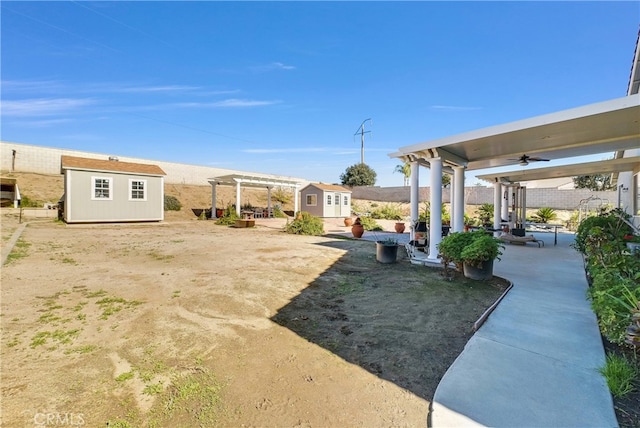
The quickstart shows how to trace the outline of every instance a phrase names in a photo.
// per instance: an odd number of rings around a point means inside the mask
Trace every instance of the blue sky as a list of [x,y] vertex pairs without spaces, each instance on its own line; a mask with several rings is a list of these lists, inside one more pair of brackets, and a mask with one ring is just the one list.
[[[360,161],[359,125],[367,118],[364,159],[378,174],[377,186],[403,185],[403,176],[393,171],[399,161],[386,156],[402,146],[623,96],[626,91],[640,19],[640,2],[88,2],[80,1],[38,2],[0,2],[2,47],[2,140],[8,141],[299,177],[333,183],[347,167]],[[420,184],[429,184],[424,173]]]

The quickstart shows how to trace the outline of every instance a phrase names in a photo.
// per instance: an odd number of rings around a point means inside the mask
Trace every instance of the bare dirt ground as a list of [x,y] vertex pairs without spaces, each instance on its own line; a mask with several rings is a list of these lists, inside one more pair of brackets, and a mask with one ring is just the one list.
[[[48,220],[29,223],[9,262],[2,268],[1,321],[2,427],[36,426],[46,421],[96,427],[293,426],[425,426],[430,401],[440,378],[471,336],[471,325],[501,293],[503,284],[442,282],[438,271],[411,265],[405,258],[394,265],[376,264],[374,243],[333,238],[293,236],[281,232],[282,219],[264,220],[255,229],[239,229],[217,226],[211,221],[179,220],[157,224],[101,225],[70,226]],[[14,215],[2,216],[3,247],[18,223]]]

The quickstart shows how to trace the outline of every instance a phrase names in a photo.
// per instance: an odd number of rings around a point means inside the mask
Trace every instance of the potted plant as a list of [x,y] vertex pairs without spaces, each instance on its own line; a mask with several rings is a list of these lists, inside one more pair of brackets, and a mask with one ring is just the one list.
[[405,223],[403,222],[398,221],[397,223],[396,221],[394,228],[397,234],[398,233],[403,233],[405,229]]
[[453,263],[461,273],[463,270],[463,259],[461,255],[463,250],[478,236],[485,233],[482,231],[478,231],[474,232],[467,232],[463,233],[459,232],[455,232],[448,235],[442,239],[438,246],[439,255],[446,270],[450,263]]
[[351,227],[353,224],[353,219],[351,217],[348,217],[344,218],[344,223],[345,227]]
[[458,232],[452,233],[444,237],[438,245],[439,255],[446,269],[450,263],[454,263],[458,271],[463,272],[465,276],[472,279],[483,280],[490,279],[493,274],[493,260],[499,257],[502,253],[503,243],[484,231],[480,230],[472,232]]
[[479,233],[472,241],[469,245],[464,248],[460,255],[463,261],[463,272],[465,277],[476,280],[487,280],[492,278],[493,274],[493,261],[503,254],[501,250],[504,247],[501,241],[485,233]]
[[358,216],[355,220],[351,229],[354,238],[361,238],[364,232],[364,228],[361,222],[360,216],[359,218]]
[[387,264],[396,262],[397,258],[398,241],[393,238],[387,238],[385,239],[376,241],[376,260],[381,263]]

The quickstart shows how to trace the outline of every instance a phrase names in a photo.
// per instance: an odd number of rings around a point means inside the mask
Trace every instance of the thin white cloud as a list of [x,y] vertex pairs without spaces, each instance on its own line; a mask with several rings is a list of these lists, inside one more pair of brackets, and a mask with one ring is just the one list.
[[90,105],[95,104],[94,100],[90,99],[58,98],[39,98],[35,99],[13,100],[3,100],[2,105],[2,114],[8,116],[26,117],[33,116],[45,116],[61,114],[83,107]]
[[62,119],[28,120],[17,120],[11,121],[11,124],[15,126],[33,128],[42,128],[54,126],[60,124],[73,122],[76,120],[69,118],[60,118]]
[[256,154],[263,154],[286,153],[311,153],[326,152],[327,150],[326,148],[316,147],[309,147],[305,148],[288,148],[266,149],[244,149],[241,151],[245,153]]
[[273,62],[268,64],[251,67],[250,66],[250,70],[257,72],[265,72],[281,70],[294,70],[297,68],[294,66],[285,64],[281,62]]
[[202,89],[196,86],[180,85],[165,85],[163,86],[148,86],[128,87],[124,87],[116,91],[122,92],[139,93],[145,93],[175,92],[196,91]]
[[172,105],[173,107],[194,108],[235,108],[256,107],[273,105],[280,103],[280,101],[272,100],[257,100],[235,99],[228,99],[214,102],[199,102],[177,103]]
[[478,110],[482,109],[480,107],[466,106],[460,106],[440,105],[433,105],[429,107],[434,110],[447,111],[467,111]]

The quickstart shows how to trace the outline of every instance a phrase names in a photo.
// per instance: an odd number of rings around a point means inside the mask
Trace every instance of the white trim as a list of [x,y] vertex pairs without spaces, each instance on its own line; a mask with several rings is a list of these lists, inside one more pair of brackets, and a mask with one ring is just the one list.
[[[143,202],[147,201],[148,187],[146,179],[129,178],[128,183],[128,200],[134,202],[140,201]],[[143,188],[142,190],[143,194],[143,198],[133,198],[132,194],[134,190],[133,187],[133,182],[143,182]],[[136,189],[136,191],[140,191],[140,189]]]
[[[318,202],[318,197],[317,193],[313,193],[311,194],[306,194],[305,197],[305,205],[308,206],[314,206],[312,207],[318,206],[317,200]],[[312,195],[315,199],[315,203],[308,203],[308,198],[311,197]]]
[[[91,200],[102,201],[113,200],[113,190],[114,192],[113,183],[113,177],[91,176]],[[95,197],[96,187],[96,180],[106,180],[108,183],[109,197]]]

